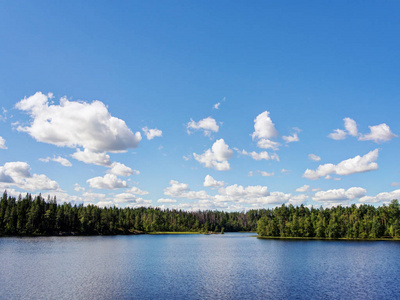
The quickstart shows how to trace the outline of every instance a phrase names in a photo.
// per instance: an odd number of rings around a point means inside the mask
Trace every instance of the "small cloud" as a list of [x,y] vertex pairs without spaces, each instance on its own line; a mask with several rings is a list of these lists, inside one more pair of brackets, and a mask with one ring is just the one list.
[[57,162],[62,165],[67,167],[71,167],[72,165],[72,163],[68,160],[62,157],[58,156],[56,157],[52,157],[54,158],[49,157],[45,158],[39,158],[39,160],[46,163],[52,161]]
[[309,154],[308,156],[310,160],[315,161],[320,161],[321,159],[322,158],[314,154]]
[[296,142],[300,141],[299,140],[297,133],[292,134],[294,135],[288,136],[282,136],[283,140],[287,143]]
[[212,176],[208,175],[206,175],[203,185],[205,187],[219,187],[224,186],[225,183],[223,181],[219,181],[215,180]]
[[216,170],[224,171],[226,170],[230,170],[230,165],[228,161],[233,155],[233,152],[225,142],[223,139],[218,139],[213,145],[211,149],[206,150],[203,154],[199,155],[200,154],[193,153],[193,157],[199,162],[208,168],[212,168]]
[[385,142],[389,141],[394,138],[398,136],[391,132],[390,127],[386,124],[384,123],[379,125],[373,126],[369,126],[370,130],[370,133],[365,135],[361,135],[359,138],[360,141],[373,141],[376,143]]
[[397,186],[400,186],[400,182],[393,182],[389,185],[395,187]]
[[81,192],[85,191],[85,188],[80,186],[77,182],[76,184],[75,182],[74,189],[76,192]]
[[296,189],[295,191],[298,192],[303,192],[301,193],[308,192],[310,188],[310,187],[309,185],[305,185],[301,187]]
[[335,140],[341,140],[345,139],[347,134],[344,130],[339,129],[335,129],[337,130],[334,130],[334,132],[329,134],[328,137]]
[[304,172],[303,177],[314,180],[323,177],[326,179],[331,179],[330,174],[343,175],[347,175],[364,172],[370,171],[378,169],[378,165],[376,162],[380,150],[376,149],[371,151],[363,156],[358,156],[343,161],[336,165],[330,163],[319,166],[316,170],[312,170],[308,169]]
[[151,140],[156,137],[162,137],[162,131],[156,128],[154,129],[150,129],[146,126],[147,127],[142,128],[142,130],[146,136],[148,140]]
[[292,170],[288,170],[283,168],[282,170],[281,168],[281,173],[285,175],[289,174],[291,171]]
[[212,131],[213,132],[217,132],[219,131],[219,127],[216,121],[216,120],[211,117],[206,117],[208,118],[203,119],[198,122],[196,122],[191,119],[191,120],[187,125],[187,133],[191,135],[191,129],[194,130],[203,130],[205,136],[210,136]]
[[0,136],[0,149],[7,149],[7,147],[5,145],[5,139]]

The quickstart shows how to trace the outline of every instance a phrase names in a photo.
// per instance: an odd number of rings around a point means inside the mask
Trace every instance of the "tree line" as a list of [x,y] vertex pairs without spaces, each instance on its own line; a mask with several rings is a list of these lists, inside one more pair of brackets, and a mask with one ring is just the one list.
[[189,212],[184,210],[152,208],[152,207],[127,208],[109,207],[101,208],[94,205],[73,205],[69,203],[57,204],[56,197],[44,199],[41,195],[33,196],[29,194],[16,198],[8,195],[5,191],[0,201],[0,236],[19,236],[64,235],[70,234],[79,235],[101,235],[132,234],[158,232],[201,232],[205,233],[216,232],[256,231],[260,236],[279,237],[357,238],[400,237],[400,206],[398,201],[394,200],[387,206],[376,207],[369,205],[343,207],[339,206],[330,208],[310,208],[303,206],[284,205],[271,209],[254,209],[246,212],[200,211]]
[[304,237],[327,238],[342,238],[357,239],[380,238],[384,237],[391,238],[400,236],[400,206],[398,200],[392,200],[391,204],[378,207],[363,204],[359,206],[353,205],[346,207],[339,206],[323,209],[308,208],[303,206],[296,207],[283,205],[280,207],[270,210],[259,219],[257,228],[257,232],[260,236],[271,237]]
[[103,208],[93,205],[73,205],[69,203],[58,204],[55,197],[45,200],[41,195],[35,196],[28,194],[24,197],[20,195],[17,199],[4,193],[0,202],[0,236],[55,235],[73,234],[80,235],[104,235],[127,234],[158,232],[201,232],[205,233],[227,231],[231,232],[242,231],[256,231],[257,223],[263,211],[253,210],[246,212],[236,212],[204,211],[190,212],[181,210],[169,209],[163,210],[159,208],[129,208],[107,207]]

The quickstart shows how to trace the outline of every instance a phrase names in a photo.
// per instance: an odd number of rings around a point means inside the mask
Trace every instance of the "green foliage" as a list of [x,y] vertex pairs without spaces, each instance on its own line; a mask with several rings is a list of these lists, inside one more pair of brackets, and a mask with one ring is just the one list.
[[297,207],[283,205],[274,209],[270,210],[260,218],[257,224],[257,232],[260,236],[279,237],[306,237],[329,238],[365,238],[400,237],[400,206],[398,200],[393,200],[389,206],[384,205],[377,208],[370,205],[365,205],[345,207],[340,206],[324,209],[321,207],[320,209],[308,208],[303,206]]
[[7,195],[5,191],[0,199],[0,236],[24,235],[62,235],[66,234],[87,235],[103,235],[126,234],[153,232],[198,232],[209,233],[214,232],[257,231],[260,236],[281,237],[358,238],[400,237],[400,206],[398,200],[393,200],[388,206],[384,205],[378,208],[368,205],[344,207],[339,206],[325,209],[310,209],[302,205],[298,207],[283,205],[273,209],[251,210],[247,212],[235,212],[205,211],[190,212],[186,211],[154,208],[119,208],[115,207],[107,208],[102,208],[92,205],[73,205],[69,203],[57,204],[56,197],[45,200],[41,195],[33,197],[29,193],[24,197],[15,198]]
[[251,210],[247,212],[234,212],[204,211],[190,212],[179,210],[162,210],[158,208],[119,208],[115,207],[107,208],[102,208],[92,205],[85,206],[81,205],[73,205],[69,203],[57,204],[56,198],[49,198],[45,201],[41,195],[33,197],[28,193],[23,199],[20,195],[18,199],[8,196],[5,191],[0,201],[0,236],[24,235],[67,235],[71,234],[82,235],[103,235],[126,234],[153,232],[202,232],[206,233],[213,232],[255,231],[257,227],[257,222],[266,210]]

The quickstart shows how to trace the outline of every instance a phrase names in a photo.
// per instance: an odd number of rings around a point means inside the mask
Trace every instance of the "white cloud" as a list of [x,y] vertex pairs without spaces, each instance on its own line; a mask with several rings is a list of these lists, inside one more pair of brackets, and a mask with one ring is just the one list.
[[264,171],[257,170],[255,171],[250,171],[248,174],[248,176],[252,176],[256,174],[260,174],[261,176],[268,177],[274,176],[274,172],[269,172],[271,173]]
[[212,107],[217,110],[218,110],[221,103],[219,102],[217,103]]
[[344,124],[345,128],[347,131],[349,135],[354,136],[358,136],[358,131],[356,122],[352,119],[347,117],[342,120],[344,120]]
[[150,193],[148,191],[144,191],[140,189],[139,188],[134,186],[134,187],[131,188],[127,190],[127,192],[132,194],[139,195],[146,195]]
[[174,199],[161,198],[156,201],[159,203],[175,203],[178,201]]
[[88,149],[84,149],[84,151],[79,150],[81,149],[76,149],[76,152],[71,155],[74,158],[87,164],[94,164],[96,165],[109,167],[111,164],[110,156],[108,155],[104,152],[94,152]]
[[76,192],[81,192],[85,191],[85,188],[80,186],[77,182],[76,184],[75,182],[74,189]]
[[283,140],[287,143],[295,142],[299,141],[298,135],[299,134],[295,133],[291,136],[282,136]]
[[375,161],[377,160],[379,151],[380,150],[376,149],[371,151],[363,156],[358,156],[343,161],[336,165],[332,164],[328,164],[320,165],[316,170],[312,170],[308,169],[304,172],[303,177],[314,180],[323,177],[327,176],[330,174],[343,175],[347,175],[364,172],[370,171],[378,169],[378,165]]
[[282,174],[287,175],[292,171],[287,169],[282,168],[281,171]]
[[128,187],[126,181],[122,181],[121,179],[117,178],[117,176],[113,174],[107,174],[103,177],[95,177],[87,180],[88,184],[89,183],[90,187],[98,189],[116,189]]
[[171,180],[170,182],[170,186],[164,189],[164,194],[171,197],[176,198],[197,199],[208,199],[213,198],[209,195],[204,191],[191,191],[188,186],[188,184],[177,182],[179,181]]
[[253,140],[258,139],[269,139],[277,136],[278,134],[274,124],[269,116],[269,112],[265,111],[257,116],[254,121],[254,128],[255,130],[252,135]]
[[199,155],[200,154],[193,153],[194,158],[208,168],[212,168],[218,170],[229,170],[230,168],[228,161],[233,155],[233,152],[225,142],[223,139],[218,139],[213,145],[211,149],[206,150],[203,154]]
[[310,160],[316,161],[320,161],[321,159],[322,158],[314,154],[309,154],[308,156]]
[[101,208],[108,207],[112,207],[116,206],[114,202],[112,201],[99,201],[99,202],[95,204],[97,206]]
[[245,151],[247,150],[243,150],[238,152],[242,153],[241,154],[249,156],[255,160],[274,160],[279,161],[279,156],[275,153],[269,155],[269,153],[265,151],[258,153],[254,151],[250,152]]
[[225,183],[223,181],[219,181],[215,180],[212,176],[208,175],[206,175],[203,185],[205,187],[219,187],[224,186]]
[[31,116],[32,120],[29,126],[18,126],[16,130],[26,132],[38,141],[51,144],[62,147],[69,147],[73,148],[81,146],[94,152],[123,152],[130,148],[137,147],[141,139],[140,132],[132,133],[124,121],[110,115],[106,106],[101,101],[94,101],[90,103],[79,101],[70,101],[65,98],[60,98],[60,105],[49,104],[49,97],[37,91],[37,93],[18,102],[15,107],[18,109],[26,112]]
[[389,192],[384,192],[380,193],[375,196],[365,196],[359,199],[359,202],[364,203],[369,203],[388,202],[392,201],[394,199],[400,199],[400,189]]
[[216,121],[216,120],[211,117],[206,117],[208,118],[203,119],[198,122],[196,122],[191,119],[191,120],[187,125],[187,131],[189,135],[191,133],[190,130],[191,129],[197,130],[201,129],[204,131],[204,135],[209,136],[211,135],[211,132],[217,132],[219,131],[219,127]]
[[324,202],[326,203],[333,202],[335,203],[343,201],[345,202],[351,200],[363,197],[366,193],[366,190],[360,187],[352,187],[346,190],[342,188],[343,189],[333,189],[325,191],[320,191],[316,193],[315,194],[312,198],[312,200],[319,202]]
[[400,186],[400,182],[392,182],[390,185],[394,187],[396,186]]
[[101,193],[97,193],[87,192],[82,195],[83,202],[95,202],[100,200],[103,201],[106,199],[106,195]]
[[119,176],[124,176],[124,177],[132,175],[134,171],[129,167],[123,164],[118,162],[115,162],[111,164],[110,169],[108,172],[111,174],[113,174]]
[[268,139],[261,139],[257,142],[257,146],[260,148],[267,149],[271,149],[275,151],[279,150],[280,143],[273,141],[272,141]]
[[328,137],[335,140],[341,140],[345,139],[347,134],[344,130],[339,129],[335,129],[337,130],[334,130],[334,132],[329,134]]
[[150,129],[146,126],[147,127],[142,128],[142,130],[145,134],[148,140],[150,140],[154,138],[155,137],[162,137],[162,131],[156,128],[154,129]]
[[39,160],[43,162],[48,162],[52,161],[57,162],[64,166],[69,167],[73,166],[72,165],[70,161],[62,157],[58,156],[56,157],[52,157],[54,158],[49,157],[45,158],[40,158]]
[[30,166],[25,162],[8,162],[3,165],[5,166],[0,166],[0,181],[2,188],[6,188],[11,186],[15,186],[24,190],[34,191],[39,190],[53,190],[55,191],[60,190],[58,183],[55,181],[51,180],[46,176],[42,174],[30,174]]
[[0,149],[7,149],[7,147],[5,145],[5,139],[0,136]]
[[298,206],[305,203],[305,202],[309,197],[309,196],[305,194],[302,194],[298,195],[292,196],[288,202],[293,205],[296,206]]
[[136,203],[136,199],[137,199],[135,195],[131,193],[128,193],[124,192],[126,193],[121,193],[114,196],[114,202],[117,203],[121,204],[122,203]]
[[379,125],[373,126],[369,126],[370,130],[370,133],[365,135],[361,135],[358,140],[365,141],[374,141],[375,143],[386,142],[398,136],[394,134],[390,131],[390,127],[386,124],[384,123]]
[[301,193],[308,192],[310,188],[310,187],[309,185],[305,185],[301,187],[296,189],[296,192],[303,192]]

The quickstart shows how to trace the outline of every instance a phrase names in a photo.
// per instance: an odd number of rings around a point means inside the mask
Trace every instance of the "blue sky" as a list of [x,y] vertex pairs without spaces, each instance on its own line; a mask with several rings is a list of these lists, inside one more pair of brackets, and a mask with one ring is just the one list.
[[10,194],[29,193],[57,196],[59,202],[125,206],[155,206],[186,209],[246,210],[284,204],[325,206],[365,203],[381,205],[400,197],[400,163],[398,157],[400,126],[400,80],[399,3],[392,1],[251,1],[90,1],[84,2],[12,1],[0,3],[0,188]]

